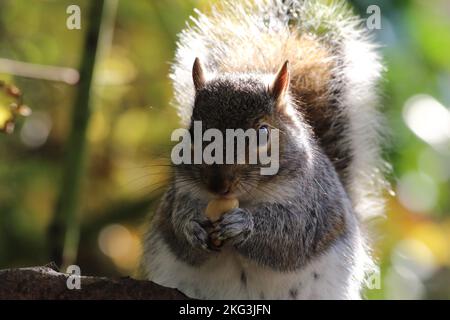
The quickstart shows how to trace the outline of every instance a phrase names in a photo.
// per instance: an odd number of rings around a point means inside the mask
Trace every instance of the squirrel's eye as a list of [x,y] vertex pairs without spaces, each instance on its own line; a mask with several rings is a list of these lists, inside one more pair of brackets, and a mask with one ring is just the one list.
[[260,130],[258,131],[262,133],[260,134],[267,134],[269,133],[269,129],[268,125],[264,124],[260,126],[258,130]]
[[258,146],[261,147],[267,146],[267,145],[269,141],[269,136],[270,132],[269,127],[267,124],[262,124],[258,129]]

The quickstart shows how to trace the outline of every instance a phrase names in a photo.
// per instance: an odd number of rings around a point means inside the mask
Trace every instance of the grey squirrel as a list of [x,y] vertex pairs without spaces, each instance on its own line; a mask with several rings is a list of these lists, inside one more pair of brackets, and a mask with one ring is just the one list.
[[[381,195],[383,187],[382,162],[380,154],[380,117],[377,110],[377,84],[382,68],[376,48],[359,20],[342,0],[333,2],[289,0],[264,0],[260,1],[225,1],[213,7],[208,15],[198,12],[191,25],[181,32],[171,73],[175,94],[174,102],[184,126],[189,129],[194,121],[201,121],[209,128],[254,128],[258,130],[267,124],[280,130],[279,172],[272,176],[260,175],[254,165],[175,165],[173,177],[144,237],[142,267],[145,278],[165,286],[177,288],[190,297],[202,299],[360,299],[365,275],[373,264],[363,225],[364,217],[381,214],[383,206]],[[214,225],[204,215],[205,206],[212,198],[230,194],[238,198],[241,206],[224,214]],[[223,246],[216,247],[210,243],[215,239],[223,240]]]

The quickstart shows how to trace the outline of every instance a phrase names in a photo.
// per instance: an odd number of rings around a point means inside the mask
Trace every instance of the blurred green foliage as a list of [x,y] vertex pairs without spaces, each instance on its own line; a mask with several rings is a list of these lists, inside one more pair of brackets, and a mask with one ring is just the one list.
[[[207,9],[209,1],[119,1],[112,41],[106,55],[97,65],[93,97],[93,110],[88,132],[89,156],[83,183],[80,217],[82,226],[78,260],[83,272],[106,275],[129,274],[135,265],[139,252],[139,241],[146,215],[150,212],[168,177],[167,163],[170,152],[170,132],[179,125],[174,109],[170,107],[171,89],[168,74],[175,47],[176,35],[184,26],[194,7]],[[368,298],[450,298],[450,136],[440,142],[428,139],[427,130],[433,133],[438,125],[433,126],[433,110],[450,113],[450,4],[445,0],[430,1],[416,0],[386,1],[352,0],[355,9],[365,18],[367,5],[376,4],[381,7],[382,29],[373,32],[381,47],[387,69],[381,90],[388,131],[386,158],[394,167],[390,179],[396,196],[387,195],[388,207],[386,218],[375,222],[375,253],[380,263],[380,289],[367,290]],[[22,77],[1,71],[4,61],[0,61],[0,80],[17,85],[24,93],[24,100],[34,111],[28,119],[20,119],[14,135],[0,135],[0,268],[48,263],[49,258],[46,237],[47,228],[53,214],[60,181],[65,144],[69,130],[71,110],[76,87],[63,83]],[[90,2],[86,0],[1,0],[0,5],[0,58],[59,67],[78,68],[84,49],[85,23],[90,23],[82,18],[82,30],[67,30],[66,25],[66,8],[71,4],[79,4],[83,17],[88,16]],[[430,119],[412,116],[419,104],[429,106]]]

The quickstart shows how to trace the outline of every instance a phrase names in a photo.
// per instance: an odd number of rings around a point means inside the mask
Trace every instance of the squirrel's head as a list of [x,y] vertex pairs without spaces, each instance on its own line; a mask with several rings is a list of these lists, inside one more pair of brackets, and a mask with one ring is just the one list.
[[[201,151],[205,151],[212,142],[219,143],[220,149],[213,150],[212,155],[216,156],[218,151],[223,152],[223,162],[219,163],[184,164],[176,167],[178,175],[192,190],[198,190],[200,194],[227,197],[236,197],[242,200],[250,200],[259,193],[268,199],[270,194],[278,191],[271,189],[271,183],[278,187],[293,178],[293,173],[297,174],[303,171],[298,169],[304,167],[308,164],[309,130],[294,107],[289,91],[290,75],[287,60],[275,75],[249,74],[227,74],[208,76],[197,57],[194,63],[192,72],[195,91],[195,100],[189,130],[193,144],[195,146],[196,125],[201,124],[201,133],[205,134],[210,128],[223,135],[217,142],[215,137],[202,138]],[[238,138],[228,138],[231,130],[234,134],[255,132],[256,140],[244,134],[245,150],[239,149]],[[256,150],[257,160],[252,162],[250,153]],[[227,162],[228,153],[232,150],[233,163]],[[261,168],[272,168],[268,174],[263,174]],[[238,161],[239,151],[245,160],[244,163]],[[262,151],[267,157],[264,162],[260,157]],[[230,148],[227,141],[233,141],[234,145]],[[194,159],[194,147],[190,151]]]

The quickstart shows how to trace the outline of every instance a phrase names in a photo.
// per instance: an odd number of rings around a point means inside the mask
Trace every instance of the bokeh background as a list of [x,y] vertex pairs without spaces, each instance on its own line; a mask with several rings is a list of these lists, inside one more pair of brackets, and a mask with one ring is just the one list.
[[[39,265],[63,257],[65,264],[77,263],[83,274],[115,276],[132,274],[139,260],[141,234],[147,218],[154,208],[168,178],[168,156],[170,152],[170,133],[179,123],[170,102],[172,92],[168,76],[169,64],[173,57],[177,35],[195,8],[207,8],[211,0],[128,1],[106,0],[102,16],[97,1],[77,0],[0,0],[0,80],[4,83],[0,90],[0,128],[11,119],[10,103],[20,100],[32,109],[32,115],[23,118],[16,109],[15,131],[8,135],[0,132],[0,268]],[[376,255],[380,266],[379,277],[374,280],[375,287],[365,293],[369,299],[450,299],[450,0],[401,0],[393,1],[355,0],[350,2],[364,19],[368,5],[376,4],[381,8],[382,28],[373,32],[381,47],[387,69],[382,83],[383,101],[389,135],[386,157],[393,169],[389,177],[393,192],[388,195],[386,216],[373,222]],[[89,74],[89,62],[93,59],[92,40],[85,41],[90,29],[95,31],[97,21],[102,23],[90,95],[83,75]],[[81,8],[81,30],[70,30],[66,28],[67,6],[75,4]],[[14,99],[15,89],[7,85],[16,85],[22,92],[20,99]],[[68,224],[67,236],[61,233]],[[72,123],[78,124],[72,134]],[[83,122],[87,127],[83,135]]]

